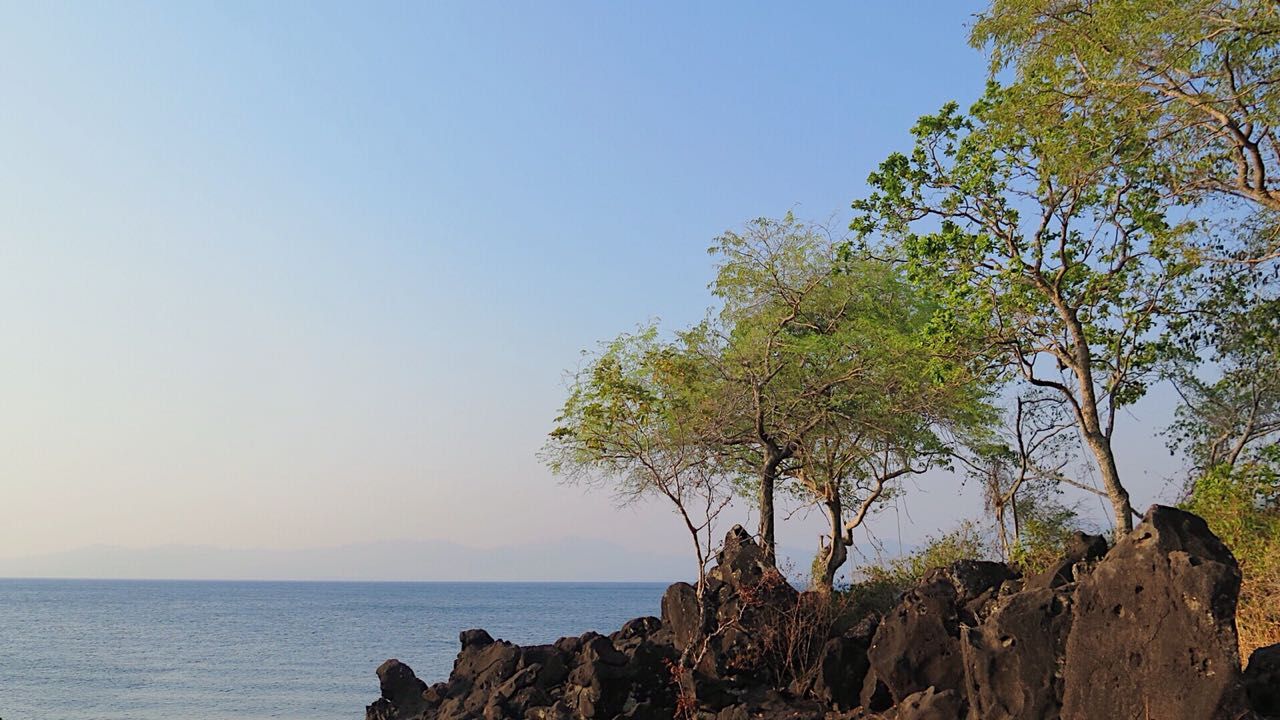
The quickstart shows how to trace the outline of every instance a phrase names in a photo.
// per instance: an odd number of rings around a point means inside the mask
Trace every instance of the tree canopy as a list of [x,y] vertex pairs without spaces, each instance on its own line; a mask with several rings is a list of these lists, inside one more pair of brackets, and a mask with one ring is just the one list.
[[1095,460],[1114,508],[1115,526],[1126,531],[1132,527],[1130,500],[1117,470],[1111,442],[1118,410],[1143,396],[1160,357],[1160,320],[1183,302],[1183,284],[1194,269],[1176,252],[1186,228],[1167,222],[1151,155],[1142,147],[1116,146],[1107,151],[1113,163],[1062,168],[1050,154],[1069,140],[1070,129],[1036,128],[1036,132],[1007,121],[1006,106],[1012,99],[994,85],[967,114],[951,102],[935,115],[922,117],[913,130],[916,141],[911,153],[893,153],[869,178],[872,194],[852,204],[857,215],[851,225],[864,241],[903,261],[910,278],[939,300],[934,320],[934,340],[944,348],[978,347],[973,362],[999,364],[1033,386],[1052,391],[1067,406]]

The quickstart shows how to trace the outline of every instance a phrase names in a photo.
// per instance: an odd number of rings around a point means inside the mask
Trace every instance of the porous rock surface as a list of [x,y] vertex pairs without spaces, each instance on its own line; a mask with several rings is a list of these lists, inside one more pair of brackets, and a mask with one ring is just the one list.
[[708,578],[702,605],[693,586],[677,582],[663,594],[661,618],[637,618],[607,637],[593,632],[544,645],[519,647],[472,629],[460,634],[461,648],[448,681],[427,686],[404,664],[391,659],[377,669],[382,696],[366,709],[366,720],[753,720],[1096,720],[1102,718],[1181,720],[1255,720],[1280,716],[1280,645],[1258,650],[1242,673],[1233,619],[1240,575],[1235,560],[1199,517],[1172,508],[1153,506],[1136,529],[1108,552],[1103,538],[1078,534],[1062,559],[1043,573],[1022,579],[1002,563],[964,561],[931,571],[883,617],[849,618],[819,624],[788,657],[803,659],[800,672],[779,661],[780,639],[818,598],[796,591],[765,563],[763,553],[740,526],[731,530]]

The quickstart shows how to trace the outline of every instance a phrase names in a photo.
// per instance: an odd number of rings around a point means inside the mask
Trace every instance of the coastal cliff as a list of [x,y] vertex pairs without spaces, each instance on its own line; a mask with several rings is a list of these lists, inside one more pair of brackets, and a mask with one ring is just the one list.
[[884,613],[858,616],[856,602],[834,613],[830,597],[796,591],[771,568],[747,533],[738,526],[730,532],[709,576],[702,604],[693,585],[675,583],[662,599],[662,618],[637,618],[609,636],[592,633],[525,648],[495,639],[481,629],[460,633],[461,648],[448,681],[429,686],[394,658],[377,669],[382,696],[366,709],[366,720],[630,720],[786,718],[840,720],[1096,720],[1102,718],[1181,720],[1257,720],[1280,717],[1280,645],[1258,649],[1242,671],[1234,617],[1241,576],[1234,557],[1199,517],[1170,507],[1152,506],[1139,526],[1109,550],[1102,538],[1078,534],[1064,558],[1044,572],[1024,578],[1000,562],[962,561],[930,572]]

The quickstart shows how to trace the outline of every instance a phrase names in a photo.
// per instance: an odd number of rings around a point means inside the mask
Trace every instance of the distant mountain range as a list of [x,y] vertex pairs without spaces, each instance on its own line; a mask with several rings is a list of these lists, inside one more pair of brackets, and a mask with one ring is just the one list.
[[446,541],[381,542],[299,550],[241,549],[175,545],[139,549],[99,545],[58,553],[12,559],[0,558],[0,577],[161,579],[432,581],[669,581],[693,576],[693,564],[688,557],[637,551],[599,539],[570,539],[489,549],[473,548]]
[[[35,578],[397,581],[594,581],[604,582],[692,580],[695,575],[691,556],[641,551],[598,539],[568,538],[554,541],[495,548],[475,548],[447,541],[390,541],[298,550],[230,549],[207,546],[171,545],[143,548],[96,545],[63,552],[16,558],[0,558],[0,577]],[[780,564],[791,575],[806,572],[813,553],[793,547],[779,547]]]

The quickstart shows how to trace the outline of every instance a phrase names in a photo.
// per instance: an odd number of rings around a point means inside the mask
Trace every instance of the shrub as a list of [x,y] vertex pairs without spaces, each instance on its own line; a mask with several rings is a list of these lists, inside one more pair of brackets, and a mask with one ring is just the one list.
[[893,606],[901,594],[917,583],[932,569],[945,566],[962,559],[980,559],[990,556],[990,543],[974,522],[966,521],[948,533],[927,538],[923,547],[916,551],[881,564],[865,566],[859,569],[858,577],[846,591],[850,604],[850,613],[856,617],[864,617],[869,614],[883,614]]
[[1038,498],[1033,501],[1019,502],[1017,506],[1019,517],[1019,537],[1011,544],[1009,562],[1023,575],[1039,573],[1063,556],[1066,544],[1079,528],[1077,511],[1050,498]]
[[1240,565],[1242,580],[1237,616],[1241,656],[1245,657],[1256,648],[1280,642],[1280,477],[1272,467],[1258,463],[1232,468],[1224,465],[1211,469],[1192,484],[1182,507],[1203,517],[1213,532],[1231,549]]

